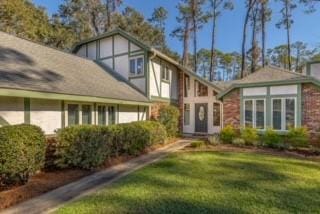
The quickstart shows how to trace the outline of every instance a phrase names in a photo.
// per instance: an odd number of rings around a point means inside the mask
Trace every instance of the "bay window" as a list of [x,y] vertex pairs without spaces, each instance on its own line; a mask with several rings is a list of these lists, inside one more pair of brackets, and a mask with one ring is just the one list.
[[85,124],[83,125],[93,124],[93,106],[89,104],[85,104],[69,103],[66,107],[66,121],[68,126]]
[[296,99],[294,98],[275,98],[273,99],[272,100],[272,121],[273,129],[278,130],[289,130],[289,128],[297,126],[296,125]]
[[263,99],[247,99],[249,100],[244,100],[244,126],[249,128],[264,129],[265,129],[265,119],[266,115],[265,100]]
[[107,121],[106,120],[106,106],[102,105],[99,105],[97,108],[97,124],[100,125],[106,125]]

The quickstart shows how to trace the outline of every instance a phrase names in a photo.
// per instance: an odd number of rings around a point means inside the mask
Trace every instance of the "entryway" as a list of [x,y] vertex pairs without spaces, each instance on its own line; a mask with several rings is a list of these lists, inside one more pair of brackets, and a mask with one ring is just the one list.
[[208,104],[206,103],[198,103],[196,104],[195,105],[195,132],[198,133],[208,133]]

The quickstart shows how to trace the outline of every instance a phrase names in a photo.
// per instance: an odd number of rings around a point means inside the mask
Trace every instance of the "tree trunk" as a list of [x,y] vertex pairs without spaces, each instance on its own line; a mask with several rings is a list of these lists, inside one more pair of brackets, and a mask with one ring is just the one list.
[[189,27],[190,23],[190,22],[188,18],[185,21],[184,35],[183,38],[183,56],[182,63],[184,66],[188,66],[188,60],[189,62],[188,58],[189,48],[190,30],[190,25]]
[[193,44],[194,52],[193,50],[194,58],[194,72],[197,72],[197,29],[198,31],[197,26],[196,13],[197,9],[197,5],[196,0],[192,0],[192,14],[193,34],[194,32],[193,39]]
[[253,5],[255,4],[256,0],[249,0],[248,6],[245,18],[245,20],[243,28],[242,45],[242,52],[241,65],[241,69],[240,78],[243,78],[244,76],[244,72],[246,68],[245,61],[246,55],[246,51],[245,47],[246,43],[246,39],[247,35],[246,36],[247,27],[251,10]]
[[266,22],[266,1],[263,1],[261,7],[261,16],[262,14],[261,21],[261,32],[262,30],[261,34],[262,38],[261,37],[262,43],[262,52],[261,50],[262,58],[262,67],[265,67],[265,51],[266,35],[266,30],[265,26]]
[[211,40],[212,38],[211,45],[211,52],[210,69],[210,78],[209,76],[210,81],[213,81],[215,78],[215,57],[216,59],[215,52],[215,46],[216,24],[216,16],[217,18],[216,11],[216,0],[213,0],[212,3],[213,12],[212,29],[212,33]]
[[252,25],[252,40],[251,59],[251,73],[254,73],[256,70],[257,59],[256,58],[256,47],[257,49],[256,37],[257,29],[256,31],[257,25],[257,18],[258,8],[255,8],[252,15],[253,22]]
[[290,4],[289,6],[289,1],[286,1],[285,6],[286,22],[287,39],[287,47],[288,63],[288,67],[290,71],[292,67],[291,62],[291,47],[290,36],[290,32],[291,24],[288,22],[290,22],[289,17],[289,10]]

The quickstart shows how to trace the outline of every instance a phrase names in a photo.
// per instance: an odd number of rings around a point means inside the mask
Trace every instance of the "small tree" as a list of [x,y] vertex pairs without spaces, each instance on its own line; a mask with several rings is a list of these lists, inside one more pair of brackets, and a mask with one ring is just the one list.
[[179,118],[180,114],[178,108],[170,105],[168,106],[162,106],[160,109],[159,122],[163,124],[166,128],[168,136],[171,137],[175,137],[177,134],[179,130]]

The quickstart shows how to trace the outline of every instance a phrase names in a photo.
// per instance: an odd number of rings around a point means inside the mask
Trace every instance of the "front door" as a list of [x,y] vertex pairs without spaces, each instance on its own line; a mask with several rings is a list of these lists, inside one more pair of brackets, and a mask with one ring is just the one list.
[[208,104],[206,103],[202,103],[204,104],[195,104],[195,132],[198,133],[207,133],[208,131]]

